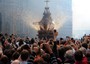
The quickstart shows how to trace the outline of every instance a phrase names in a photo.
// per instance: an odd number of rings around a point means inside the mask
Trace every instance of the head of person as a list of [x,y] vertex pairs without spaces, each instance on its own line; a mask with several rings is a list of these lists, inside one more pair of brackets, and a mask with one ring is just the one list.
[[22,61],[27,61],[27,60],[29,57],[29,52],[26,50],[22,50],[21,55],[20,57]]
[[15,60],[19,58],[19,52],[14,52],[12,55],[12,60]]
[[88,48],[88,44],[86,43],[82,43],[82,47],[83,47],[87,49]]
[[82,51],[83,55],[86,55],[86,48],[82,47],[78,49],[81,51]]
[[76,61],[82,61],[83,55],[82,51],[78,50],[77,50],[74,55]]
[[2,64],[5,64],[9,62],[9,58],[5,55],[2,55],[1,60]]
[[71,59],[69,60],[73,59],[73,53],[74,55],[73,50],[67,50],[64,56],[65,56],[66,59]]

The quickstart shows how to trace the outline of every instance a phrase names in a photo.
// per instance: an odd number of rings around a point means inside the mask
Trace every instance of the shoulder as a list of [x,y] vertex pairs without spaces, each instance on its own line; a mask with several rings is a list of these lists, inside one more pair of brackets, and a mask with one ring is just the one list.
[[87,57],[83,57],[82,63],[87,64],[88,62],[88,61]]

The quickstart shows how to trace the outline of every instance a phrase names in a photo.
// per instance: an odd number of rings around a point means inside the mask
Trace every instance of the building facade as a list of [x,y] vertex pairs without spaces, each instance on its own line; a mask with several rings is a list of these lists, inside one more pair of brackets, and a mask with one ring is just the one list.
[[0,32],[2,32],[2,16],[0,12]]

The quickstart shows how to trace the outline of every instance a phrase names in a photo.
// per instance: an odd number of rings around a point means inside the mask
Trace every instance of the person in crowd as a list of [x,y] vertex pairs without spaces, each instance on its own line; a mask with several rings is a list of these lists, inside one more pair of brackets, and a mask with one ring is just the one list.
[[74,62],[74,55],[73,57],[74,53],[73,50],[67,50],[64,56],[65,58],[65,63],[68,63],[73,64]]
[[[6,33],[7,34],[0,34],[0,64],[5,64],[3,63],[8,64],[6,63],[13,64],[21,64],[19,63],[24,64],[61,64],[68,63],[72,64],[70,63],[81,64],[79,63],[83,64],[86,63],[84,64],[88,64],[90,61],[90,35],[86,35],[81,38],[81,40],[79,39],[75,39],[69,36],[68,36],[65,38],[60,38],[59,40],[57,39],[53,40],[55,39],[42,39],[40,40],[32,38],[27,37],[25,38],[16,37],[14,34],[10,35]],[[57,33],[56,36],[58,35]]]
[[75,64],[88,64],[88,61],[86,57],[84,56],[82,51],[78,50],[77,50],[74,55],[75,59]]
[[26,50],[22,50],[21,54],[20,55],[20,64],[28,64],[29,52]]

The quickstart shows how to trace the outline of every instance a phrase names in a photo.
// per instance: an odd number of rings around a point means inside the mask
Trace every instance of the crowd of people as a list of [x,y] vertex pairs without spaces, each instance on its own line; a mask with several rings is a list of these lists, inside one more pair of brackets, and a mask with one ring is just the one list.
[[31,38],[27,37],[23,38],[18,37],[13,34],[11,35],[5,34],[1,34],[0,32],[0,64],[62,64],[66,63],[73,64],[90,64],[90,35],[85,35],[80,39],[75,39],[71,37],[67,36],[64,40],[64,38],[60,38],[59,40],[47,39],[43,39],[39,40],[38,38]]

